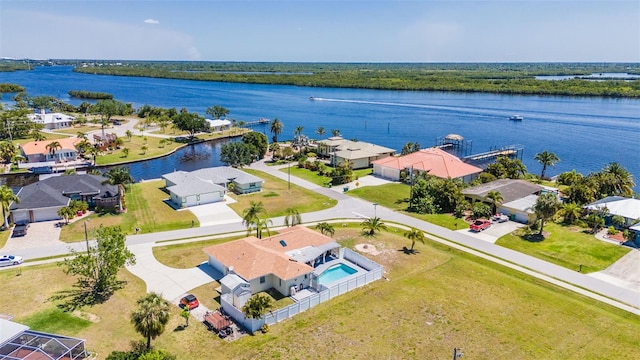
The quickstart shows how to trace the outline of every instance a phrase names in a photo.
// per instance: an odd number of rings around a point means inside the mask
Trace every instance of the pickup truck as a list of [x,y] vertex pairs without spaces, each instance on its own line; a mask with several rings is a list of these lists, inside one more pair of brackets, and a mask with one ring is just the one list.
[[491,220],[479,219],[474,221],[474,223],[470,225],[470,229],[471,231],[480,232],[484,230],[485,230],[491,226]]

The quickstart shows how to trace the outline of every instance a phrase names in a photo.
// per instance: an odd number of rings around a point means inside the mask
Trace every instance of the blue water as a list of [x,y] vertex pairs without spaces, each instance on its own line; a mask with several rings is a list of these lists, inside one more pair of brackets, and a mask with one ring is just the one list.
[[334,265],[325,270],[318,278],[318,284],[326,285],[350,275],[357,273],[358,271],[344,264],[340,263],[341,264]]
[[[241,84],[80,74],[72,72],[69,66],[38,67],[29,72],[0,73],[0,82],[17,83],[25,87],[30,95],[51,95],[78,105],[82,100],[70,98],[66,92],[73,89],[106,92],[113,94],[119,100],[132,103],[137,107],[147,103],[153,106],[186,108],[204,115],[206,108],[218,104],[230,109],[229,117],[247,122],[264,117],[281,119],[285,127],[280,139],[292,138],[295,127],[303,126],[303,133],[312,138],[318,137],[314,132],[321,125],[329,135],[331,129],[339,129],[345,138],[363,140],[399,150],[407,141],[418,142],[424,147],[434,146],[436,138],[452,133],[460,134],[472,143],[471,152],[476,153],[511,144],[524,145],[522,160],[530,172],[539,173],[542,167],[533,159],[535,154],[545,150],[553,152],[562,160],[554,167],[547,170],[549,176],[574,169],[584,174],[601,170],[609,162],[618,161],[634,175],[636,183],[640,183],[640,99],[630,99],[502,95],[496,94],[394,91]],[[218,144],[183,150],[171,158],[131,167],[136,179],[158,177],[163,173],[177,169],[219,165]],[[515,122],[506,120],[513,114],[522,114],[525,121]],[[267,126],[254,128],[269,135]],[[309,101],[310,95],[318,100]],[[2,101],[10,100],[7,95]]]

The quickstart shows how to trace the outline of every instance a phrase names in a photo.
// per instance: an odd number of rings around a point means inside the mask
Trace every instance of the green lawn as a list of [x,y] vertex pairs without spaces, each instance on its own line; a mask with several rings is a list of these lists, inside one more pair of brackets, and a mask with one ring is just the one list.
[[288,188],[288,182],[275,177],[260,171],[249,169],[241,169],[244,171],[259,177],[265,180],[264,184],[261,192],[244,195],[231,195],[238,202],[229,205],[237,214],[242,215],[243,210],[249,207],[251,201],[262,201],[269,217],[275,217],[282,216],[286,214],[285,210],[290,207],[295,208],[302,214],[302,221],[304,222],[304,213],[322,210],[330,208],[336,205],[337,201],[291,183],[290,191]]
[[291,175],[297,177],[315,184],[321,186],[327,186],[325,185],[331,182],[331,178],[326,176],[320,176],[316,171],[312,171],[308,169],[303,168],[299,168],[296,163],[291,163],[291,166],[279,170],[282,172],[287,173],[290,171]]
[[384,185],[374,186],[367,186],[348,191],[347,194],[356,197],[369,201],[399,212],[452,230],[468,228],[469,225],[461,219],[457,219],[450,214],[417,214],[406,211],[410,194],[410,186],[402,183],[389,183]]
[[[191,227],[193,221],[195,226],[199,226],[199,220],[189,211],[177,211],[162,201],[170,196],[161,190],[164,186],[164,181],[160,180],[131,184],[125,194],[125,201],[128,212],[120,214],[95,214],[88,216],[89,221],[87,225],[90,230],[102,225],[107,226],[119,225],[127,234],[133,234],[136,227],[140,228],[141,233],[164,231],[187,228]],[[84,221],[80,220],[63,227],[61,232],[60,241],[71,242],[84,240]]]
[[545,236],[543,240],[529,239],[523,230],[502,237],[495,243],[501,246],[512,249],[573,270],[578,270],[582,264],[582,272],[589,273],[603,270],[629,252],[629,248],[604,242],[597,239],[592,235],[584,232],[584,229],[577,227],[568,227],[553,223],[546,223],[544,229]]
[[[155,137],[134,135],[130,140],[126,137],[124,137],[124,141],[123,148],[128,148],[129,152],[126,157],[122,149],[111,151],[97,156],[96,161],[98,165],[102,165],[113,164],[122,162],[135,161],[165,155],[183,145],[183,144]],[[144,146],[148,147],[146,151],[141,148]],[[160,144],[161,140],[165,142],[163,145]]]

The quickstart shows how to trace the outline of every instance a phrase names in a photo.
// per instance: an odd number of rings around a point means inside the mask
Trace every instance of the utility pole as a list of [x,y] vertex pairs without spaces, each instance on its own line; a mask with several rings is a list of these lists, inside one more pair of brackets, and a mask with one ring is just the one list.
[[459,359],[460,358],[464,355],[462,351],[464,349],[460,348],[454,348],[453,351],[453,360]]
[[290,181],[291,175],[291,171],[290,173],[291,167],[291,163],[289,160],[288,173],[288,190],[290,193],[291,185],[291,179]]
[[85,222],[84,220],[84,225],[85,239],[87,251],[87,255],[90,256],[91,256],[90,251],[88,237],[87,223],[88,221],[87,219]]

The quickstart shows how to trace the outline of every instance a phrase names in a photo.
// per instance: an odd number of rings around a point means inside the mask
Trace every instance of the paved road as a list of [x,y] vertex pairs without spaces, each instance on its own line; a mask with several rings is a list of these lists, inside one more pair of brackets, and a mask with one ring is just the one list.
[[[348,196],[334,189],[325,188],[295,177],[290,177],[292,183],[317,192],[338,201],[338,206],[325,210],[303,214],[303,222],[311,223],[333,219],[362,219],[376,215],[386,221],[412,226],[432,235],[433,239],[475,254],[564,287],[640,315],[640,287],[626,286],[609,282],[555,265],[521,253],[498,246],[490,242],[480,240],[463,233],[450,230],[391,210],[380,206],[374,207],[372,203]],[[216,234],[246,231],[240,221],[233,223],[156,233],[133,235],[127,237],[128,246],[151,244],[155,242],[196,237],[205,237]],[[22,254],[26,260],[59,254],[68,253],[68,246],[51,246],[34,249],[29,249],[29,254]],[[289,175],[279,171],[277,167],[268,167],[262,161],[251,166],[287,181]],[[285,217],[273,218],[273,227],[283,226]],[[69,244],[80,251],[85,247],[83,243]]]

